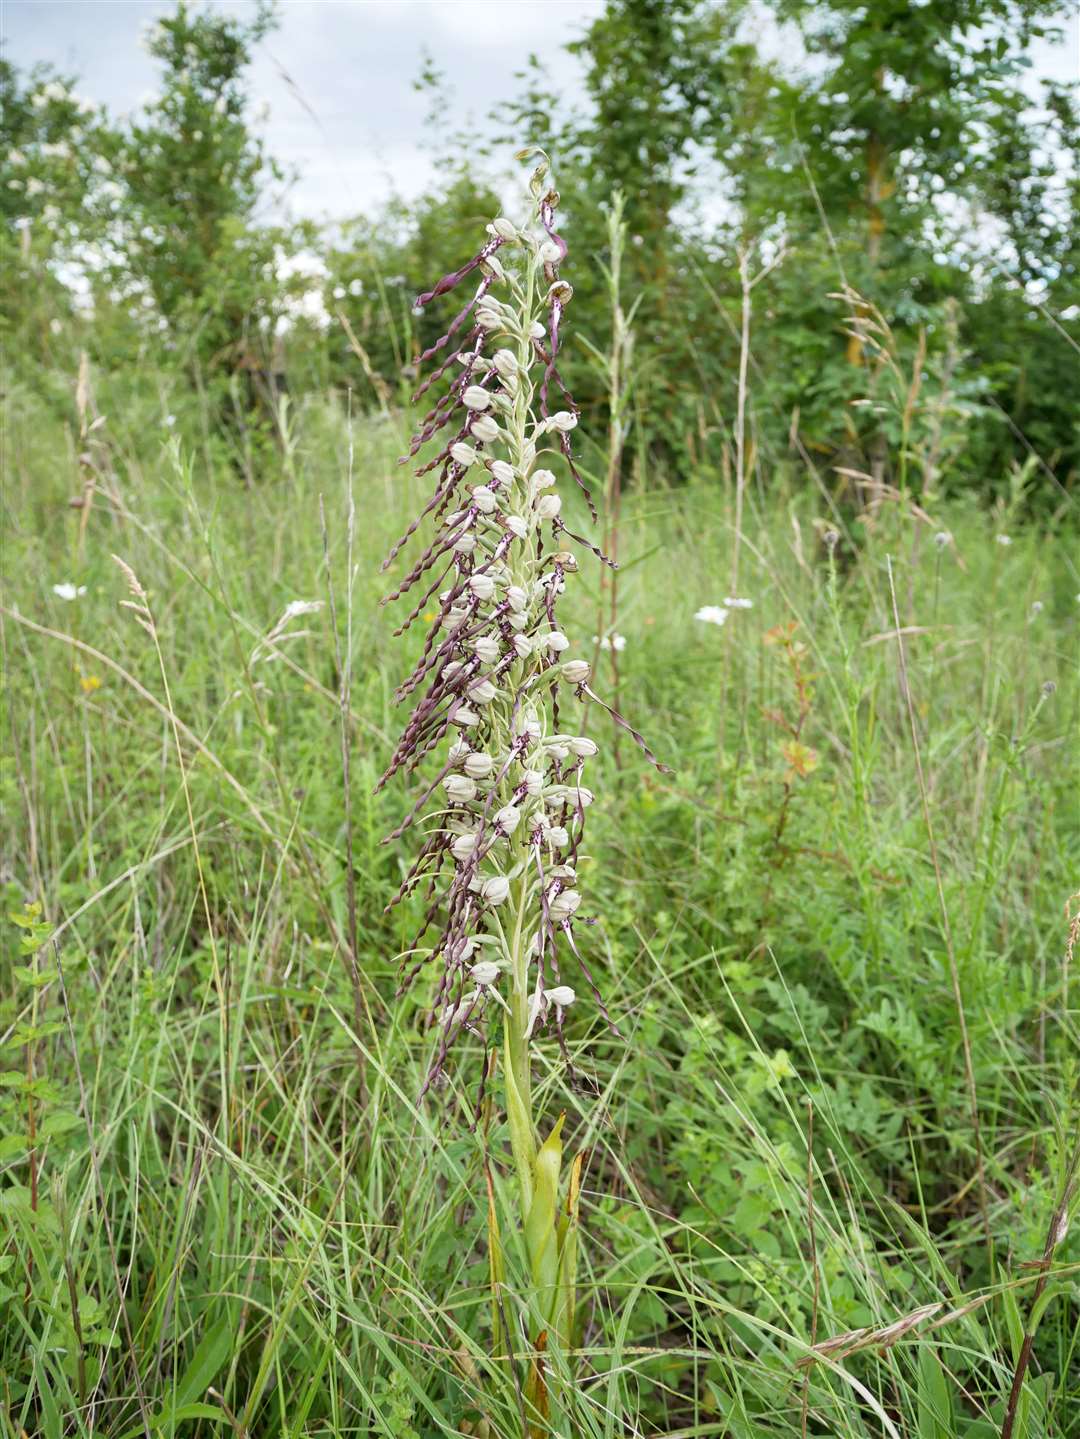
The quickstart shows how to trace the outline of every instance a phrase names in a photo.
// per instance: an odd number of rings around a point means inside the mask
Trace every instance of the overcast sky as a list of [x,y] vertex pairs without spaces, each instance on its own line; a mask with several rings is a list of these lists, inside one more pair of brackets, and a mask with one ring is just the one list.
[[[270,107],[264,131],[272,153],[299,176],[288,203],[296,215],[344,217],[372,208],[395,191],[407,198],[423,190],[433,174],[422,125],[429,103],[412,89],[426,52],[449,80],[461,113],[481,119],[492,103],[513,95],[514,75],[533,51],[547,63],[570,98],[581,94],[580,70],[561,48],[603,10],[603,0],[283,0],[280,29],[264,42],[252,74],[252,94]],[[161,0],[0,0],[0,16],[6,53],[20,67],[43,61],[78,77],[78,91],[120,115],[137,107],[155,86],[157,68],[140,47],[140,30],[173,7]],[[1073,6],[1065,44],[1054,48],[1042,44],[1032,56],[1034,75],[1066,79],[1080,78],[1080,25]],[[230,0],[224,7],[251,14],[251,0]]]

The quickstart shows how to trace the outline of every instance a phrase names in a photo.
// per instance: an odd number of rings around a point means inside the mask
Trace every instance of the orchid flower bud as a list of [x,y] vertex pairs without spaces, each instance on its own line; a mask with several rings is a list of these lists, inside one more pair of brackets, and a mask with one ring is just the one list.
[[544,778],[542,771],[530,768],[523,771],[522,782],[525,787],[526,793],[533,796],[540,794],[543,788]]
[[479,386],[473,385],[467,387],[462,396],[462,400],[467,409],[481,411],[488,409],[491,405],[492,397],[490,393]]
[[568,739],[568,747],[573,754],[580,758],[594,757],[598,752],[598,745],[588,737],[581,736]]
[[543,494],[536,499],[534,507],[540,519],[554,519],[561,511],[561,497],[556,494]]
[[576,415],[568,411],[558,411],[551,418],[552,427],[563,433],[569,433],[577,426],[578,420]]
[[502,485],[512,485],[515,477],[513,468],[508,462],[500,460],[494,460],[490,466],[491,475]]
[[498,688],[489,680],[485,679],[477,682],[469,687],[469,699],[473,702],[484,705],[491,703],[498,693]]
[[477,790],[474,781],[466,776],[451,773],[444,778],[443,783],[448,799],[454,803],[469,803],[476,797]]
[[466,705],[460,705],[455,712],[452,723],[462,728],[469,728],[474,726],[479,723],[479,715],[473,710]]
[[592,673],[589,663],[580,659],[566,661],[561,667],[561,672],[565,680],[572,684],[586,684]]
[[485,572],[471,575],[469,582],[469,587],[472,593],[478,600],[487,601],[491,599],[495,592],[495,580]]
[[516,830],[521,818],[521,810],[516,806],[511,804],[503,807],[494,814],[494,823],[503,834],[509,836]]
[[501,651],[498,640],[489,635],[478,637],[472,644],[473,653],[484,663],[493,664],[499,659]]
[[548,751],[549,757],[561,763],[569,757],[570,751],[568,747],[560,743],[553,743],[548,746]]
[[558,825],[550,827],[547,831],[547,841],[553,848],[561,848],[569,843],[569,834],[565,827]]
[[549,1002],[562,1009],[574,1004],[576,997],[575,991],[570,986],[558,985],[546,991],[546,997]]
[[450,845],[451,853],[455,860],[461,863],[468,861],[474,853],[478,843],[477,836],[473,833],[467,833],[456,836]]
[[476,310],[476,322],[484,331],[494,332],[505,328],[505,321],[500,314],[485,306]]
[[497,350],[492,358],[493,365],[502,378],[507,378],[518,375],[519,368],[517,359],[513,351],[505,348]]
[[484,901],[494,906],[503,903],[508,898],[510,890],[510,881],[504,875],[490,877],[482,881],[479,888],[479,894]]
[[529,617],[525,614],[517,614],[511,613],[506,617],[506,621],[512,629],[518,632],[523,631],[529,622]]
[[484,514],[490,514],[498,508],[498,501],[491,489],[485,486],[481,486],[472,489],[472,500],[477,509]]
[[500,432],[497,422],[489,415],[480,415],[470,423],[470,433],[478,440],[488,443],[494,442],[498,437]]
[[528,603],[528,597],[525,590],[518,586],[511,586],[507,589],[506,597],[512,611],[517,614],[521,614],[526,610]]
[[549,264],[557,264],[563,257],[562,248],[553,240],[547,239],[539,246],[538,255],[542,263]]
[[494,767],[494,759],[489,755],[482,752],[475,752],[469,754],[464,761],[463,767],[465,775],[473,779],[483,779],[490,775]]
[[570,796],[571,802],[583,809],[591,805],[594,801],[595,796],[592,791],[585,787],[580,786],[570,790]]
[[562,631],[554,630],[544,635],[542,641],[543,645],[554,653],[564,652],[571,644],[568,638]]
[[491,222],[489,227],[495,234],[504,240],[511,241],[517,239],[518,231],[511,221],[504,217],[498,217]]
[[519,659],[525,660],[532,653],[533,645],[531,638],[523,634],[516,634],[513,639],[513,647]]
[[580,904],[581,896],[577,890],[567,889],[561,891],[552,898],[549,905],[549,912],[553,921],[557,923],[563,922],[570,918],[576,911]]
[[486,987],[492,985],[498,980],[500,973],[498,964],[489,960],[481,960],[470,969],[470,977],[478,987]]
[[469,745],[464,739],[458,738],[451,745],[447,757],[448,763],[454,765],[462,763],[468,754],[472,752]]
[[546,330],[544,325],[538,321],[535,321],[530,324],[528,333],[530,337],[535,340],[543,340],[546,336]]
[[517,539],[524,539],[528,533],[528,527],[527,523],[521,516],[515,515],[508,515],[503,518],[505,526]]
[[534,471],[531,477],[531,481],[534,488],[538,490],[553,487],[556,483],[556,476],[551,470],[542,468]]
[[474,552],[477,544],[476,536],[470,534],[466,534],[459,537],[453,547],[455,552],[462,555],[468,555]]

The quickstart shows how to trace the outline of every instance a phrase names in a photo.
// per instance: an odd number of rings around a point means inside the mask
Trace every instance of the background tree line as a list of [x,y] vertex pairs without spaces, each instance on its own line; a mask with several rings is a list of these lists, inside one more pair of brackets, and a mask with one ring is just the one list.
[[[644,484],[729,466],[744,318],[750,327],[748,463],[813,467],[842,487],[892,482],[993,492],[1019,471],[1038,471],[1040,491],[1054,504],[1075,484],[1080,452],[1076,375],[1080,323],[1079,134],[1076,89],[1045,82],[1038,97],[1023,83],[1032,40],[1053,33],[1062,11],[1056,0],[884,0],[869,7],[850,0],[613,0],[571,48],[584,68],[586,104],[571,111],[535,61],[523,73],[519,100],[490,116],[485,137],[444,137],[440,185],[411,206],[398,202],[333,229],[264,223],[259,207],[269,187],[286,180],[257,137],[247,76],[255,48],[276,22],[268,5],[250,20],[181,6],[154,27],[147,44],[162,68],[158,96],[127,123],[79,100],[69,77],[3,64],[0,169],[7,379],[48,389],[84,347],[103,376],[140,373],[147,408],[160,407],[166,381],[170,416],[200,416],[201,442],[239,456],[250,478],[280,452],[289,404],[331,386],[381,408],[406,397],[413,354],[442,328],[444,309],[412,314],[414,291],[458,263],[478,220],[498,210],[499,166],[513,146],[540,142],[553,155],[577,252],[608,260],[608,210],[621,193],[628,240],[621,269],[624,308],[636,303],[632,370],[626,412],[629,457]],[[581,405],[603,411],[609,400],[602,358],[613,344],[611,293],[602,266],[576,265],[572,381]],[[799,63],[767,59],[753,38],[765,25]]]

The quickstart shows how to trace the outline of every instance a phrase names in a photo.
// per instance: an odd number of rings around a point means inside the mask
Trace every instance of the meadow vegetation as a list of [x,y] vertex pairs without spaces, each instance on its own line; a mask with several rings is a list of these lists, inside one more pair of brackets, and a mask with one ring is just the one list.
[[[903,313],[841,264],[845,237],[817,213],[820,264],[794,274],[779,247],[730,254],[722,278],[678,238],[678,214],[635,228],[632,176],[609,215],[578,200],[586,231],[603,221],[593,252],[563,222],[579,287],[564,343],[584,385],[578,462],[603,503],[596,527],[572,485],[560,485],[568,526],[618,552],[614,581],[584,550],[559,617],[598,690],[645,732],[665,774],[595,705],[586,712],[593,759],[579,936],[621,1038],[590,1003],[565,1014],[571,1068],[552,1043],[536,1052],[534,1104],[586,1156],[581,1187],[580,1324],[562,1439],[843,1436],[843,1439],[1080,1436],[1077,735],[1080,590],[1067,372],[1073,331],[1026,310],[1017,332],[1056,378],[1037,396],[1038,450],[986,415],[1001,372],[971,359],[971,328],[1022,303],[992,286],[963,314],[941,273],[941,308]],[[146,305],[102,288],[93,314],[70,303],[51,222],[4,226],[5,256],[41,283],[5,285],[2,888],[0,973],[0,1412],[5,1436],[378,1435],[388,1439],[546,1432],[525,1420],[526,1359],[493,1353],[487,1245],[490,1171],[509,1167],[504,1115],[489,1103],[474,1124],[484,1053],[475,1035],[456,1038],[454,1062],[418,1103],[431,1067],[433,976],[397,995],[422,897],[385,911],[414,857],[404,840],[402,790],[376,791],[404,714],[392,701],[431,623],[391,642],[398,617],[378,602],[408,565],[378,567],[428,497],[407,466],[415,416],[399,369],[428,324],[397,305],[385,254],[363,251],[367,289],[340,350],[295,316],[289,394],[222,355],[255,333],[265,340],[289,294],[219,249],[182,296],[170,264],[140,260]],[[810,434],[792,416],[780,325],[785,294],[817,308],[798,333],[829,350]],[[452,248],[453,225],[409,228],[409,297]],[[203,91],[212,125],[216,67],[236,61],[227,24],[195,41],[211,47]],[[626,237],[642,233],[675,278],[651,289]],[[618,23],[650,6],[611,5],[597,55],[624,57]],[[146,230],[171,187],[166,168],[140,176]],[[275,238],[226,225],[233,255]],[[692,290],[700,309],[687,325],[664,308]],[[703,370],[682,348],[718,334]]]

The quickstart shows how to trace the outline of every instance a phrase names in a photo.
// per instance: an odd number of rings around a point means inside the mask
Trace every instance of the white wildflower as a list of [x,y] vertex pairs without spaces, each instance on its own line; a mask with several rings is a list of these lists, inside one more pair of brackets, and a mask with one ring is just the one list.
[[695,612],[694,619],[704,623],[708,623],[720,626],[725,623],[729,613],[728,609],[714,605],[708,605],[701,608]]
[[73,601],[87,594],[87,588],[84,584],[77,586],[69,581],[52,585],[53,593],[65,601]]

